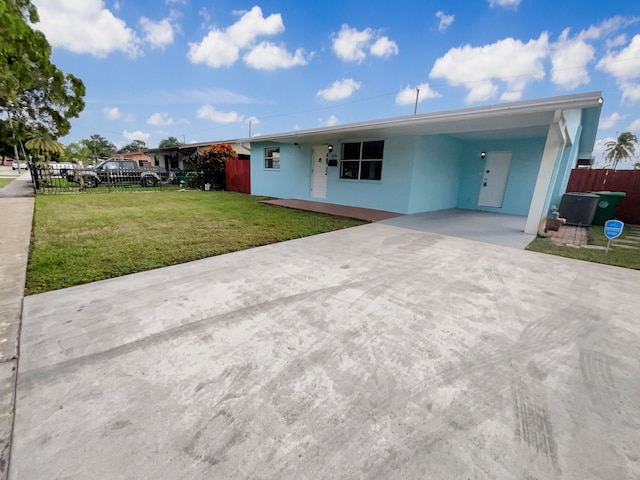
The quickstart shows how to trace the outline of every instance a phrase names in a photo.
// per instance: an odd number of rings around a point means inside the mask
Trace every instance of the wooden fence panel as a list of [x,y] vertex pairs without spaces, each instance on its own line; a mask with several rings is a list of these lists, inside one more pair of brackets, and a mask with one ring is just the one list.
[[226,175],[226,190],[250,194],[251,193],[250,182],[250,160],[246,159],[236,159],[232,160],[228,160],[225,165]]
[[566,192],[607,191],[626,192],[626,197],[618,207],[615,212],[616,217],[626,223],[640,225],[640,170],[621,170],[599,169],[576,169],[572,170]]

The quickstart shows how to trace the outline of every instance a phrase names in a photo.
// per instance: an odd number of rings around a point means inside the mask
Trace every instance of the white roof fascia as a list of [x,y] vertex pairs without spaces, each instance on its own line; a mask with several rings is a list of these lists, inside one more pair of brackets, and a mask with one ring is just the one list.
[[558,110],[595,107],[602,103],[601,92],[594,92],[533,100],[500,104],[416,115],[412,115],[347,124],[339,126],[326,127],[275,134],[268,134],[241,140],[239,142],[264,141],[292,141],[308,136],[339,134],[355,132],[364,132],[378,128],[398,128],[451,122],[465,120],[487,119],[507,115],[521,115],[545,112],[554,112]]

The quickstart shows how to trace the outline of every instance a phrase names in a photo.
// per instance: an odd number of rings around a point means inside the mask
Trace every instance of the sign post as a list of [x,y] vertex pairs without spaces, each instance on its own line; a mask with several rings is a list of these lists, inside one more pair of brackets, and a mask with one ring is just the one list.
[[605,254],[608,254],[609,249],[611,240],[616,238],[621,235],[624,227],[624,222],[617,220],[607,220],[604,226],[604,233],[608,240],[607,248]]

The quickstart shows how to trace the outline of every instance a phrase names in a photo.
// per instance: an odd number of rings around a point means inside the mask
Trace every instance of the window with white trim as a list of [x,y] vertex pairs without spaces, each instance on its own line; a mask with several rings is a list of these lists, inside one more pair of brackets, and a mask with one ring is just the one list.
[[367,142],[355,142],[342,144],[341,162],[340,171],[340,178],[346,179],[363,180],[381,180],[382,163],[384,148],[384,141],[369,141]]
[[280,169],[280,147],[268,147],[264,149],[264,165],[265,169]]

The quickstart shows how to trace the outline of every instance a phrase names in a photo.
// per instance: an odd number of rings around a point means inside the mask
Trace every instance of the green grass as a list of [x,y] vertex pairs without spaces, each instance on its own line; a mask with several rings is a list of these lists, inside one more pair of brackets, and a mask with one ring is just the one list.
[[[555,245],[549,239],[543,238],[538,238],[529,244],[527,250],[556,255],[581,260],[640,270],[640,249],[629,249],[616,246],[616,240],[631,239],[640,235],[640,226],[626,225],[622,234],[618,239],[612,241],[612,245],[608,253],[603,250],[562,246]],[[593,226],[587,229],[588,245],[593,245],[606,247],[608,240],[604,234],[602,226]],[[640,247],[640,242],[634,246]]]
[[40,195],[36,197],[33,235],[26,284],[26,295],[34,294],[185,262],[221,254],[363,224],[354,220],[260,204],[259,197],[228,192],[174,191],[163,192],[115,193],[88,195]]
[[4,178],[0,178],[0,188],[2,188],[6,186],[11,183],[14,179],[15,178],[6,178],[2,177]]

